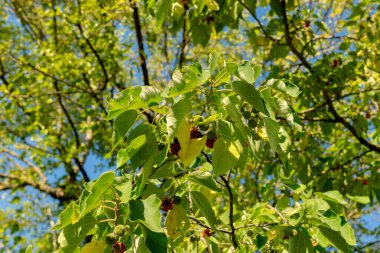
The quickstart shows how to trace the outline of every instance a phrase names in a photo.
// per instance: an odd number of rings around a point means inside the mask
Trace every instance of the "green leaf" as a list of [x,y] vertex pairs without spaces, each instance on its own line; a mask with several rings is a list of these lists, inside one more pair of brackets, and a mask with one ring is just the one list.
[[277,16],[282,17],[282,8],[279,0],[270,0],[270,4],[271,8],[275,13]]
[[118,110],[110,111],[106,117],[103,119],[107,121],[114,119],[115,118],[124,112],[128,110],[129,109],[120,109]]
[[25,253],[32,253],[33,251],[33,245],[29,245],[26,250]]
[[113,111],[124,109],[129,109],[129,110],[133,109],[146,108],[152,106],[150,105],[155,105],[161,102],[161,94],[160,90],[154,87],[150,86],[134,86],[126,89],[116,94],[112,101],[108,105],[108,110],[110,114]]
[[281,127],[279,123],[268,117],[263,117],[265,129],[266,130],[269,140],[270,145],[272,150],[276,150],[280,140],[279,137],[279,132]]
[[301,92],[298,87],[294,84],[286,80],[280,79],[271,79],[268,81],[268,85],[277,90],[285,94],[289,95],[293,97],[297,97]]
[[256,65],[253,67],[254,73],[254,78],[256,81],[258,77],[259,77],[262,70],[262,67],[260,65]]
[[213,86],[216,87],[224,83],[229,83],[231,79],[231,76],[229,72],[225,69],[223,69],[216,75],[214,80],[213,81]]
[[236,144],[229,140],[228,140],[221,137],[216,140],[214,147],[212,155],[213,169],[215,176],[218,176],[223,174],[235,167],[238,162],[240,155],[238,148],[237,149]]
[[186,116],[186,114],[190,111],[191,107],[191,103],[188,98],[184,98],[175,103],[170,109],[168,113],[166,118],[167,124],[167,131],[170,138],[173,138],[177,133],[179,126],[182,121]]
[[211,33],[211,27],[208,25],[198,20],[192,19],[191,26],[191,32],[194,45],[198,45],[199,44],[203,47],[205,47],[210,39]]
[[320,213],[316,213],[311,217],[309,219],[315,227],[316,226],[324,226],[331,229],[335,231],[339,231],[341,228],[341,218],[334,213],[329,209],[322,215]]
[[294,109],[290,106],[289,107],[290,113],[286,115],[286,118],[289,123],[299,131],[302,132],[302,124],[297,114]]
[[88,183],[87,184],[80,198],[80,217],[82,217],[91,211],[99,206],[101,202],[101,198],[105,191],[109,190],[108,189],[112,184],[114,180],[115,176],[115,172],[113,171],[109,171],[104,173],[96,180]]
[[314,194],[324,199],[338,203],[342,205],[346,205],[348,204],[344,199],[342,195],[339,191],[335,190],[334,191],[322,192],[324,193],[318,192]]
[[214,212],[207,198],[201,193],[197,191],[193,191],[190,193],[193,202],[197,207],[203,216],[205,217],[209,224],[212,229],[216,230],[216,226],[217,220]]
[[239,65],[238,69],[239,77],[245,81],[251,84],[253,84],[256,79],[259,75],[261,70],[261,67],[257,68],[259,67],[253,68],[247,61],[244,64],[240,65]]
[[172,0],[157,0],[155,6],[155,15],[156,19],[157,27],[161,27],[166,17],[168,17],[170,13],[172,5]]
[[126,149],[120,149],[117,154],[117,168],[119,168],[125,164],[129,159],[129,157],[128,153]]
[[356,202],[363,204],[368,204],[370,202],[370,198],[367,196],[352,196],[348,194],[346,195],[347,197],[348,198]]
[[235,123],[236,128],[241,132],[238,136],[240,141],[242,145],[247,146],[248,146],[248,144],[252,151],[255,158],[259,159],[258,155],[255,153],[256,149],[255,145],[251,136],[251,132],[243,121],[242,119],[242,115],[240,114],[235,106],[236,102],[232,101],[232,98],[228,97],[225,97],[222,101],[222,102],[226,107],[230,115]]
[[328,203],[325,200],[321,199],[316,198],[312,199],[305,199],[303,204],[308,213],[314,214],[315,215],[320,211],[327,211],[330,207]]
[[152,195],[147,198],[143,200],[140,199],[136,200],[130,200],[129,205],[130,203],[130,211],[131,209],[130,219],[133,221],[137,221],[141,223],[154,232],[162,232],[161,223],[160,207],[161,201],[154,195]]
[[73,224],[77,222],[79,218],[79,206],[74,202],[72,202],[60,213],[58,222],[57,223],[54,227],[53,229],[59,230],[73,223]]
[[353,247],[347,243],[347,241],[341,236],[340,232],[327,228],[323,226],[319,226],[318,228],[319,230],[322,234],[324,236],[328,239],[333,246],[342,251],[346,253],[347,252],[353,252]]
[[202,84],[207,81],[210,76],[210,71],[206,70],[201,71],[194,65],[186,67],[184,75],[177,69],[173,74],[173,84],[166,86],[166,87],[161,95],[168,98],[173,97],[187,93],[192,91],[198,86]]
[[225,62],[225,67],[227,71],[231,74],[235,74],[238,70],[238,66],[239,67],[237,64],[230,62]]
[[216,51],[212,51],[209,56],[209,65],[210,73],[212,74],[216,68],[218,63],[218,53],[217,55]]
[[89,243],[85,244],[85,246],[81,249],[80,253],[104,253],[106,249],[107,245],[104,240],[99,240],[101,241],[92,241]]
[[115,120],[113,127],[112,144],[112,149],[115,149],[122,141],[125,136],[129,130],[133,125],[135,122],[137,118],[138,114],[136,110],[129,110],[125,112],[124,112],[118,116]]
[[186,230],[190,225],[190,223],[186,213],[182,206],[174,204],[173,209],[168,212],[167,217],[165,221],[165,224],[167,231],[168,236],[174,239],[181,235],[181,231],[186,231]]
[[294,191],[294,193],[299,195],[300,194],[306,189],[306,185],[302,184],[293,183],[289,182],[290,183],[284,183],[287,187]]
[[150,179],[154,179],[170,177],[174,175],[175,173],[174,162],[168,162],[158,168],[153,174],[150,178]]
[[309,253],[314,252],[314,250],[309,236],[306,230],[302,229],[301,231],[298,231],[297,235],[289,239],[289,244],[288,249],[289,253]]
[[58,238],[58,242],[64,253],[70,253],[74,252],[74,251],[84,239],[87,235],[90,230],[94,227],[97,221],[95,219],[91,214],[88,214],[78,221],[77,223],[68,225],[62,230]]
[[235,81],[231,83],[232,87],[233,90],[237,93],[245,100],[254,108],[266,115],[268,114],[263,101],[261,97],[259,92],[256,90],[254,86],[246,82],[242,81]]
[[218,134],[219,134],[225,139],[232,140],[234,137],[234,127],[232,123],[228,121],[221,119],[220,118],[217,122],[217,126]]
[[212,0],[205,0],[205,2],[208,8],[214,11],[218,11],[219,10],[219,6],[217,2],[218,1]]
[[149,141],[152,136],[151,134],[143,134],[133,139],[128,145],[126,150],[128,154],[128,158],[131,159],[133,158],[135,154],[143,148],[145,144]]
[[188,177],[188,180],[199,185],[207,188],[214,191],[218,192],[222,191],[217,187],[216,182],[212,175],[209,172],[201,170],[196,170],[198,171],[191,172]]
[[196,158],[201,152],[207,140],[207,136],[203,136],[202,138],[198,138],[190,139],[185,153],[181,153],[180,151],[179,155],[185,167],[189,166]]
[[120,199],[120,203],[127,203],[130,199],[132,187],[132,183],[131,176],[129,175],[124,175],[115,178],[114,186],[116,191],[117,192]]
[[164,232],[154,232],[147,228],[145,228],[146,232],[146,237],[145,242],[147,247],[151,252],[156,253],[167,253],[168,251],[167,247],[168,243],[168,240]]
[[354,231],[351,226],[347,221],[344,221],[344,223],[341,227],[340,232],[342,236],[346,241],[349,245],[353,246],[357,245],[356,244],[355,234]]

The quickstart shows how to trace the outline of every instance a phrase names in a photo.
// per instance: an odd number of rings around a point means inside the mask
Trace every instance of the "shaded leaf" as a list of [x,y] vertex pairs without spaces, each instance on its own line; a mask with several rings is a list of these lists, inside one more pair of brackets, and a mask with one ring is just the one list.
[[265,107],[259,92],[256,90],[254,86],[246,82],[242,81],[235,81],[231,83],[232,89],[237,93],[245,100],[254,108],[263,113],[267,115],[268,113]]
[[190,225],[190,223],[186,213],[182,206],[174,204],[173,209],[168,212],[167,217],[165,221],[165,225],[167,229],[167,233],[169,237],[175,238],[181,235],[181,230],[186,230]]
[[321,192],[316,193],[314,194],[324,199],[338,203],[342,205],[344,205],[348,204],[344,199],[342,195],[339,191],[335,190],[334,191],[330,191],[321,193]]
[[301,92],[298,87],[294,84],[286,80],[278,79],[271,79],[268,81],[268,85],[269,85],[275,89],[285,94],[289,95],[293,97],[297,97]]
[[319,230],[322,234],[324,236],[328,239],[333,246],[340,250],[344,252],[353,252],[353,246],[349,245],[345,239],[341,236],[340,232],[327,228],[323,226],[318,226]]
[[288,249],[289,253],[309,253],[314,252],[314,250],[309,236],[306,230],[302,229],[301,231],[298,231],[297,235],[289,239],[289,244]]
[[268,117],[263,117],[265,128],[269,141],[270,145],[272,150],[276,150],[280,140],[279,137],[279,132],[281,127],[279,123]]
[[95,219],[92,215],[88,214],[78,221],[77,223],[66,226],[61,232],[58,238],[58,242],[64,253],[72,253],[83,240],[87,235],[90,230],[94,227],[97,221]]
[[214,145],[214,147],[212,155],[213,169],[215,176],[218,176],[223,174],[235,167],[238,162],[240,155],[239,151],[234,143],[221,137],[222,138],[218,138]]
[[92,241],[89,243],[85,244],[83,248],[81,249],[80,253],[104,253],[106,249],[107,245],[104,240],[99,240],[101,241]]
[[167,125],[167,131],[170,138],[173,138],[177,133],[179,127],[181,123],[184,119],[191,108],[191,104],[189,100],[185,98],[181,100],[180,100],[173,105],[170,109],[166,117]]
[[197,191],[193,191],[190,193],[194,204],[195,204],[200,211],[201,213],[206,219],[211,227],[212,228],[215,230],[216,230],[216,226],[217,220],[214,212],[207,198],[201,193]]
[[130,207],[131,211],[130,218],[133,221],[138,221],[154,232],[162,232],[161,223],[160,207],[161,201],[154,195],[152,195],[147,198],[143,200],[139,199],[135,200],[130,200]]
[[188,177],[188,180],[199,185],[207,188],[214,191],[219,192],[221,191],[217,186],[216,182],[210,172],[199,170],[197,171],[191,172]]
[[137,118],[138,114],[136,110],[129,110],[125,112],[124,112],[118,116],[117,117],[114,122],[113,126],[112,145],[112,149],[115,149],[121,142],[129,130],[135,122]]
[[80,216],[82,217],[91,211],[99,206],[101,202],[101,197],[108,189],[112,184],[114,180],[115,176],[115,172],[113,171],[109,171],[104,173],[98,178],[98,179],[91,182],[86,185],[84,190],[80,198]]

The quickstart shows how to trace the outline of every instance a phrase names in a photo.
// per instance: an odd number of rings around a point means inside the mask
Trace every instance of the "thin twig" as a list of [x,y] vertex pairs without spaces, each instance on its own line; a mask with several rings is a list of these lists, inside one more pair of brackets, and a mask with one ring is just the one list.
[[232,190],[229,183],[229,180],[228,180],[221,175],[220,176],[220,177],[224,183],[227,189],[229,196],[229,223],[231,230],[231,235],[232,243],[235,249],[238,247],[238,243],[235,232],[234,222],[233,218],[234,214],[233,202],[234,196],[233,198]]

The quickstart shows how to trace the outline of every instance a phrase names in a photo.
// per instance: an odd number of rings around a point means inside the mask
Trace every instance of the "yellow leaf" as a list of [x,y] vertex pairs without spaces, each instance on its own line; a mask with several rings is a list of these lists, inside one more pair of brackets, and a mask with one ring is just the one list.
[[169,237],[176,238],[181,235],[181,228],[183,231],[185,230],[189,227],[189,223],[190,224],[185,211],[180,205],[174,205],[172,210],[170,210],[165,221],[166,230]]
[[205,2],[208,8],[214,11],[218,11],[219,10],[219,6],[217,2],[214,0],[206,0]]
[[207,136],[203,136],[202,138],[195,138],[190,140],[188,145],[187,150],[183,157],[181,157],[181,154],[179,154],[182,161],[185,166],[187,166],[191,164],[194,160],[200,153],[205,145],[205,144],[207,140]]
[[179,152],[179,156],[182,157],[184,157],[186,153],[189,144],[190,138],[190,126],[187,120],[185,118],[181,123],[177,133],[177,138],[180,144],[181,148]]
[[266,128],[258,128],[257,131],[257,133],[263,140],[268,141],[269,141],[267,133],[265,129]]
[[230,146],[228,147],[228,151],[237,159],[241,158],[240,157],[241,146],[239,144],[240,148],[240,152],[239,150],[239,146],[238,148],[237,143],[231,142]]
[[104,240],[99,240],[101,241],[93,241],[87,244],[81,249],[80,253],[103,253],[107,245]]

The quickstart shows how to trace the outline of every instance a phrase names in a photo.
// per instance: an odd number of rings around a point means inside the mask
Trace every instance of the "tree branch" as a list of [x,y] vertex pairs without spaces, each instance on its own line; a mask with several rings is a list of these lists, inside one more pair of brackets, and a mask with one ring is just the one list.
[[[204,224],[200,221],[194,217],[188,216],[188,218],[194,221],[195,221],[196,225],[197,223],[198,225],[208,229],[212,230],[212,228]],[[217,229],[217,231],[224,233],[231,234],[231,232],[227,230],[221,229]]]
[[82,27],[80,23],[78,23],[77,26],[78,27],[81,34],[84,39],[89,47],[91,51],[94,55],[98,62],[100,66],[104,77],[104,81],[103,84],[98,91],[100,92],[105,90],[109,81],[109,79],[107,71],[103,61],[95,48],[92,44],[90,40],[86,37],[85,36]]
[[180,54],[178,62],[179,67],[182,67],[185,59],[185,51],[187,40],[187,34],[186,30],[187,26],[187,14],[188,6],[186,3],[184,6],[185,12],[183,16],[183,20],[182,37],[182,41],[180,47]]
[[[322,92],[328,106],[329,110],[333,115],[336,121],[340,123],[346,127],[354,136],[360,143],[372,150],[380,154],[380,145],[373,144],[358,134],[353,126],[342,117],[338,113],[335,108],[331,99],[328,94],[327,90],[322,87]],[[304,67],[306,67],[311,74],[314,74],[314,70],[310,64],[306,59],[303,54],[300,53],[295,47],[292,42],[292,39],[290,35],[288,22],[286,10],[286,0],[280,0],[282,16],[284,25],[286,41],[290,49],[297,57],[301,62]],[[324,81],[318,76],[316,76],[317,80],[322,83]]]
[[6,153],[10,156],[19,160],[24,163],[30,167],[38,174],[41,179],[43,184],[45,184],[47,180],[46,176],[43,174],[39,167],[34,164],[30,161],[24,158],[23,158],[15,152],[13,152],[13,151],[3,147],[0,147],[0,150],[5,153]]
[[345,163],[338,164],[334,166],[330,167],[326,170],[320,172],[316,175],[312,177],[307,181],[303,184],[307,184],[306,185],[323,175],[328,173],[331,171],[337,170],[338,169],[360,158],[364,156],[368,153],[372,152],[374,150],[368,150],[364,152],[344,162]]
[[238,243],[235,232],[236,230],[236,228],[234,226],[234,222],[233,218],[234,214],[233,201],[233,195],[232,190],[229,183],[229,180],[228,180],[221,175],[220,176],[220,177],[224,183],[227,189],[229,196],[229,223],[231,230],[231,235],[232,243],[235,249],[238,247]]
[[139,50],[139,54],[140,64],[143,74],[143,79],[144,85],[149,86],[150,86],[149,78],[148,73],[146,61],[146,56],[144,48],[143,38],[141,30],[142,30],[141,25],[139,14],[139,11],[134,0],[130,0],[130,4],[133,10],[133,17],[135,29],[137,40]]
[[0,190],[13,189],[17,188],[20,186],[30,186],[40,191],[45,193],[54,198],[62,201],[67,200],[71,200],[76,198],[76,196],[71,196],[65,195],[64,189],[60,188],[52,188],[49,186],[45,184],[39,183],[34,182],[28,178],[24,177],[9,175],[0,172],[0,178],[8,179],[9,180],[18,182],[19,183],[15,185],[7,184],[0,188]]
[[246,9],[248,10],[248,11],[258,24],[261,30],[266,37],[272,41],[275,42],[278,40],[269,35],[263,26],[261,22],[257,17],[253,10],[250,9],[247,4],[242,1],[243,0],[238,0],[241,5]]

